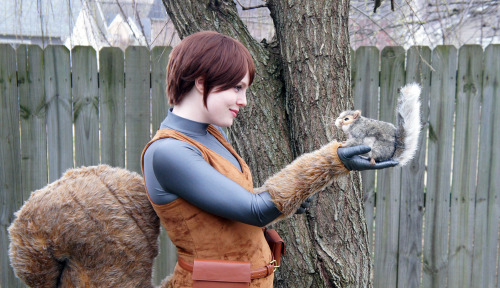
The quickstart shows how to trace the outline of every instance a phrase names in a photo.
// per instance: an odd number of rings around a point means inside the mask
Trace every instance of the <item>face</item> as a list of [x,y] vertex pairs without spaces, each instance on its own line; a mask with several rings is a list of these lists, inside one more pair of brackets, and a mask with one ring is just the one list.
[[346,111],[342,112],[338,118],[336,119],[335,124],[337,128],[341,128],[346,133],[352,123],[361,115],[361,111],[357,110],[355,111]]
[[240,109],[247,105],[246,92],[249,85],[249,74],[247,72],[243,79],[234,87],[221,91],[212,92],[208,95],[207,102],[207,108],[204,112],[205,123],[210,123],[222,127],[228,127],[232,125],[234,120],[237,116]]

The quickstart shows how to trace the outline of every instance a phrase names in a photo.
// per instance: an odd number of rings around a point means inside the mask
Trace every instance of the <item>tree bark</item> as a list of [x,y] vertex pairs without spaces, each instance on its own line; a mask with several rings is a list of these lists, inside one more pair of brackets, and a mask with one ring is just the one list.
[[[350,88],[350,64],[348,26],[349,0],[301,1],[267,0],[267,4],[276,27],[276,39],[269,43],[259,43],[253,39],[238,15],[234,2],[230,0],[218,1],[162,0],[181,38],[200,30],[214,30],[238,39],[248,48],[256,63],[256,76],[248,95],[249,104],[241,113],[229,131],[232,144],[251,167],[256,187],[301,154],[315,150],[330,141],[340,137],[333,125],[336,116],[342,111],[353,106]],[[324,191],[318,193],[306,214],[295,216],[274,225],[287,244],[287,251],[275,278],[275,287],[370,287],[371,264],[369,254],[367,230],[363,212],[359,173],[352,173],[349,177],[342,178]]]

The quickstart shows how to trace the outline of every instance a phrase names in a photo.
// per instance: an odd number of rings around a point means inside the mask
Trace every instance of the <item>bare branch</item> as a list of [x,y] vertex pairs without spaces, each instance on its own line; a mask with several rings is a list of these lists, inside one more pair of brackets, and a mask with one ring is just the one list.
[[37,0],[37,8],[39,9],[40,21],[41,34],[42,44],[42,48],[46,47],[45,46],[45,42],[44,41],[45,39],[44,34],[43,23],[43,19],[42,2],[41,0]]
[[[162,28],[157,34],[151,44],[152,46],[156,41],[157,39],[165,29],[166,28],[168,24],[172,22],[170,18],[168,18],[168,19],[165,23]],[[170,34],[170,39],[167,43],[169,44],[166,46],[171,46],[174,38],[178,32],[174,31]],[[163,52],[164,52],[163,50],[162,54],[163,56]]]
[[144,28],[140,19],[140,17],[137,11],[137,4],[135,0],[133,0],[134,11],[135,17],[136,18],[141,29],[141,31],[143,35],[146,45],[149,51],[150,47],[151,48],[149,43],[148,42],[147,38],[145,34]]
[[[353,8],[360,13],[364,15],[376,26],[382,31],[385,33],[385,32],[384,28],[371,17],[366,14],[365,12],[354,6],[351,6],[351,8]],[[386,34],[392,41],[398,45],[401,45],[397,40],[393,38],[390,34],[386,33]]]
[[139,41],[140,39],[138,35],[137,36],[134,30],[130,24],[128,18],[125,13],[123,9],[123,8],[118,1],[119,0],[116,0],[116,4],[118,5],[120,12],[122,15],[125,21],[130,29],[134,35],[135,38]]
[[[89,0],[84,0],[82,3],[83,7],[87,9],[89,17],[90,16],[91,16],[95,23],[99,33],[102,38],[106,43],[107,45],[112,46],[108,39],[105,32],[102,29],[100,25],[98,25],[98,22],[96,18],[97,16],[90,13],[91,12]],[[93,35],[96,39],[97,39],[96,35],[94,33],[96,32],[91,28],[90,28]],[[92,27],[92,25],[88,25],[91,27]],[[71,38],[71,33],[70,36]]]
[[242,5],[239,0],[236,0],[236,1],[242,8],[242,10],[249,10],[261,8],[267,8],[268,6],[267,4],[263,4],[254,6],[248,7]]

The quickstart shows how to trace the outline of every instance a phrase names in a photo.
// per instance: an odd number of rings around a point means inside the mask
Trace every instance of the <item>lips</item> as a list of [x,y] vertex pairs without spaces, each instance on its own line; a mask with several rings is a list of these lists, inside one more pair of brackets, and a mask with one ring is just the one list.
[[233,115],[233,117],[237,117],[238,110],[230,109],[229,109]]

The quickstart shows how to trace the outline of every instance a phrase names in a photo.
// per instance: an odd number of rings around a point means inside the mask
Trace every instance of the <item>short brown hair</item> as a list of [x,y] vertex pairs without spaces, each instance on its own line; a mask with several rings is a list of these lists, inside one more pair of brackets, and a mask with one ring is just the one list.
[[203,31],[190,35],[184,39],[172,50],[167,68],[167,93],[170,105],[174,105],[180,102],[183,98],[193,87],[197,78],[201,77],[204,81],[203,100],[206,108],[208,95],[214,87],[219,91],[226,90],[237,85],[248,71],[249,75],[249,85],[253,82],[255,70],[254,62],[249,52],[245,46],[238,41],[228,36],[212,31]]

